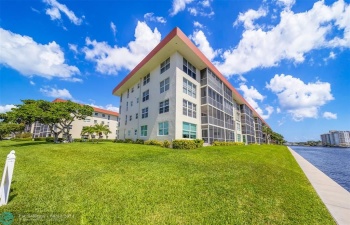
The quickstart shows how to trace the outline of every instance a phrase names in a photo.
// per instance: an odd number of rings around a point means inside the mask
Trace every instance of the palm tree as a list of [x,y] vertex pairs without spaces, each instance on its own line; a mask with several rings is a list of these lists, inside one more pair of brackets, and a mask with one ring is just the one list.
[[111,132],[108,127],[108,126],[103,124],[103,123],[99,124],[95,124],[94,127],[95,132],[98,136],[99,139],[103,138],[102,137],[102,133],[109,134],[107,133],[111,133]]
[[107,129],[104,131],[103,132],[106,137],[107,140],[108,138],[108,134],[111,133],[112,133],[108,128],[107,126]]
[[265,141],[268,145],[270,143],[271,139],[271,135],[273,131],[272,132],[271,128],[265,125],[263,125],[263,130],[262,128],[264,135],[265,133]]
[[85,126],[82,128],[81,135],[86,135],[86,134],[88,135],[88,139],[90,139],[90,136],[93,140],[93,134],[95,133],[95,129],[94,126]]

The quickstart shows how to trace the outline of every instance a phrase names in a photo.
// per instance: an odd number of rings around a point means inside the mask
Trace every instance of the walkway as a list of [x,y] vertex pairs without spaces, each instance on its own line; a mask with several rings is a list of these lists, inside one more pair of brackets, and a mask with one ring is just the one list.
[[350,193],[310,163],[290,148],[288,147],[290,151],[300,166],[303,171],[318,194],[335,220],[337,224],[342,225],[350,225]]

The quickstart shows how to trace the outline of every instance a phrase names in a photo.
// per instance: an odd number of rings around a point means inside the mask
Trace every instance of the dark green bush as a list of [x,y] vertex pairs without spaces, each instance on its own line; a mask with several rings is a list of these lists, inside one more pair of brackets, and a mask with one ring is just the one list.
[[126,139],[125,138],[124,143],[133,143],[133,140],[131,139]]
[[47,142],[54,142],[54,138],[52,137],[46,137],[45,140]]
[[114,143],[124,143],[124,140],[120,139],[116,139],[115,138]]
[[42,137],[37,137],[39,138],[34,138],[34,141],[46,141],[46,138]]
[[[198,148],[197,146],[201,145],[199,144],[201,143],[197,143],[196,140],[174,140],[172,143],[173,149],[194,149]],[[202,146],[203,144],[203,143],[201,144]]]
[[144,144],[144,140],[140,139],[136,139],[135,143],[138,144]]
[[204,140],[199,139],[195,139],[194,142],[196,143],[196,147],[198,148],[203,147],[204,141]]

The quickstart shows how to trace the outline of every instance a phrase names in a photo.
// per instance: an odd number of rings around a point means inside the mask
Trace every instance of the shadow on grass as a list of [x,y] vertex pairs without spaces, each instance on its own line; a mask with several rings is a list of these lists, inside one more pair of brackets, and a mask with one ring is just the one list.
[[49,144],[53,144],[55,143],[43,142],[36,142],[32,141],[34,142],[24,142],[26,143],[18,142],[14,142],[10,144],[9,144],[5,146],[20,146],[18,147],[23,146],[32,146],[36,145]]

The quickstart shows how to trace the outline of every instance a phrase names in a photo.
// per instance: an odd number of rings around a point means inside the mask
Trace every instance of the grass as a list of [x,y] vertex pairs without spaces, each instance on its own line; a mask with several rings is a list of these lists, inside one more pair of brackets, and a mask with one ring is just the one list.
[[[285,146],[235,146],[207,147],[189,151],[167,149],[153,146],[113,143],[102,143],[98,144],[86,143],[57,144],[25,142],[0,141],[0,167],[3,168],[6,155],[12,150],[16,151],[16,162],[9,204],[0,208],[0,212],[12,212],[18,224],[38,224],[37,220],[45,220],[44,224],[200,224],[335,224],[332,218],[292,156]],[[25,222],[23,218],[27,218],[37,216]]]

